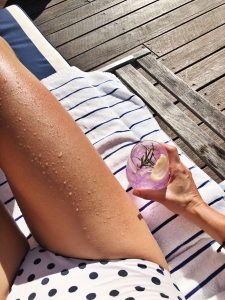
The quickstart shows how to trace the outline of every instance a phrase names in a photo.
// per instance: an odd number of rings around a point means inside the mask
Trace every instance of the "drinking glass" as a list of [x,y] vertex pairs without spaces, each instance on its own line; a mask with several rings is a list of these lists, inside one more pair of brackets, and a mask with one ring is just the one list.
[[133,147],[129,156],[126,169],[127,178],[130,184],[134,188],[147,188],[156,190],[161,189],[166,187],[168,183],[170,175],[169,172],[169,164],[167,151],[164,145],[155,141],[150,140],[140,142]]

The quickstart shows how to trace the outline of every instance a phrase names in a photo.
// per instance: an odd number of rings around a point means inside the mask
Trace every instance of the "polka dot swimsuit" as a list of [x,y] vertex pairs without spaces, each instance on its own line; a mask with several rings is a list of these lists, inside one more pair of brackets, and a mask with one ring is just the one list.
[[45,250],[37,246],[27,254],[18,272],[7,300],[44,300],[48,299],[61,300],[83,299],[88,300],[98,299],[105,300],[109,299],[122,300],[155,300],[164,299],[183,300],[184,298],[181,294],[177,285],[172,282],[169,272],[156,264],[148,261],[137,259],[105,260],[97,261],[66,258]]

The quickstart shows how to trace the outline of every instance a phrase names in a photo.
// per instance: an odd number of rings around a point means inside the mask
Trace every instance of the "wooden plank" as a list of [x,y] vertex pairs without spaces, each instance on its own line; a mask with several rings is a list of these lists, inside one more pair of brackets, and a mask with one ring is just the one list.
[[223,49],[219,51],[199,62],[188,68],[178,73],[178,76],[195,89],[199,89],[203,87],[205,85],[218,78],[223,76],[225,73],[224,67],[225,63],[225,49]]
[[220,177],[211,169],[207,166],[203,167],[202,170],[216,182],[219,183],[221,182],[221,177]]
[[198,92],[205,97],[210,103],[218,108],[218,109],[223,110],[225,109],[225,96],[224,98],[225,92],[225,77],[223,77],[218,80],[207,86],[203,89]]
[[117,64],[120,60],[125,59],[129,56],[136,56],[138,52],[139,53],[142,53],[140,52],[145,51],[147,52],[148,50],[151,51],[143,45],[139,45],[141,46],[138,46],[116,57],[111,60],[109,61],[111,62],[106,62],[99,66],[93,69],[96,70],[101,70],[107,67],[111,64]]
[[[175,0],[171,2],[167,0],[162,0],[157,2],[156,2],[149,5],[117,20],[114,22],[110,23],[103,27],[98,29],[97,31],[93,31],[70,42],[58,48],[63,54],[70,58],[80,54],[107,41],[127,32],[144,24],[149,21],[162,15],[188,2],[190,0]],[[74,51],[72,49],[75,44],[80,46]]]
[[205,162],[186,144],[181,138],[178,138],[174,141],[180,149],[193,161],[199,168],[202,168],[206,166]]
[[[84,70],[89,70],[105,62],[105,61],[117,56],[145,42],[151,38],[153,38],[186,22],[191,19],[208,11],[220,3],[225,0],[216,0],[212,2],[205,0],[196,0],[171,11],[170,12],[159,17],[147,23],[106,42],[71,59],[71,55],[76,56],[73,53],[72,49],[76,48],[80,38],[64,45],[63,47],[59,47],[60,52],[68,59],[71,65],[75,65]],[[178,1],[167,1],[166,2],[174,5],[178,3]],[[94,38],[98,38],[100,34],[98,29]],[[114,36],[119,29],[115,25],[114,32],[115,30]],[[88,45],[84,45],[81,49],[90,48]],[[108,31],[103,34],[107,36],[110,34]],[[73,46],[69,50],[69,44]],[[151,6],[156,5],[154,2]],[[92,46],[93,46],[93,42],[90,41]],[[160,4],[162,1],[156,2]],[[155,15],[153,11],[151,15]],[[65,48],[67,44],[67,48]]]
[[60,3],[45,10],[40,16],[36,18],[34,22],[37,26],[51,19],[55,19],[57,17],[84,5],[88,4],[90,3],[86,0],[75,0],[77,1],[71,0],[65,0],[67,1],[60,2]]
[[211,130],[205,123],[201,123],[199,126],[202,130],[203,131],[213,139],[221,148],[225,150],[225,140],[220,138],[220,137]]
[[138,51],[133,53],[133,54],[126,56],[125,57],[101,68],[98,68],[99,71],[108,72],[112,72],[116,69],[123,66],[124,65],[128,63],[130,63],[150,53],[150,50],[145,47],[143,47]]
[[185,154],[198,166],[201,168],[205,167],[206,166],[204,162],[197,156],[197,154],[192,151],[188,145],[183,142],[171,128],[167,126],[165,122],[163,121],[159,115],[158,114],[155,118],[164,132],[168,135]]
[[142,68],[140,66],[135,68],[139,71],[137,72],[139,72],[160,91],[166,96],[168,100],[177,105],[178,108],[182,111],[197,124],[199,124],[203,122],[187,108],[180,102],[178,101],[176,97],[175,97],[167,90],[157,81],[148,73]]
[[[189,43],[173,51],[159,59],[159,61],[162,61],[164,65],[171,69],[174,73],[179,71],[182,67],[182,69],[186,68],[190,65],[217,51],[222,48],[225,44],[225,25],[224,25],[217,28]],[[225,5],[224,7],[224,22],[225,20]]]
[[200,159],[180,138],[178,138],[177,134],[169,127],[166,124],[160,117],[160,116],[156,115],[155,118],[164,132],[172,139],[176,141],[175,142],[188,157],[199,167],[203,169],[203,171],[207,174],[214,180],[218,183],[220,183],[222,179],[222,177],[218,176],[215,172]]
[[155,111],[160,115],[167,125],[173,128],[173,129],[197,155],[199,155],[216,173],[225,178],[225,150],[221,148],[211,138],[211,137],[206,134],[189,118],[178,108],[173,104],[144,77],[130,65],[128,65],[116,71],[117,75],[131,88]]
[[196,115],[203,121],[214,131],[223,138],[225,137],[225,116],[217,109],[213,106],[204,98],[198,93],[191,89],[184,81],[179,78],[172,72],[161,63],[150,55],[148,55],[138,60],[138,63],[154,78],[158,81],[168,90],[180,101],[192,111]]
[[[51,20],[44,24],[39,25],[39,28],[46,36],[52,33],[60,30],[67,27],[71,26],[71,30],[73,33],[73,27],[71,25],[76,23],[89,17],[95,14],[100,13],[109,8],[117,4],[126,1],[124,0],[97,0],[89,4],[88,8],[85,6],[80,7],[75,10],[73,10],[61,16],[57,17],[57,23],[55,20]],[[86,24],[86,22],[84,26],[88,25]]]
[[[142,8],[148,9],[147,5],[149,5],[156,0],[138,0],[140,1],[127,0],[92,16],[80,22],[70,26],[48,36],[48,40],[55,46],[59,46],[67,42],[94,30],[111,22],[116,20],[119,20],[115,22],[117,24],[121,21],[118,19],[136,11]],[[122,29],[128,24],[134,27],[134,24],[128,23],[123,24]],[[91,41],[91,36],[96,33],[91,33],[89,38]],[[57,20],[57,24],[59,24],[59,20]],[[106,30],[110,32],[109,28]],[[121,27],[117,25],[119,28]],[[83,42],[80,43],[83,44]]]
[[[191,20],[188,22],[155,38],[152,39],[145,44],[147,47],[159,56],[165,55],[167,53],[191,41],[225,23],[225,5],[222,5],[196,18]],[[225,2],[225,1],[218,3],[219,6]]]
[[155,118],[161,128],[170,138],[174,140],[175,139],[178,137],[176,133],[166,124],[160,116],[161,115],[156,115]]
[[47,4],[46,9],[58,4],[66,0],[52,0]]

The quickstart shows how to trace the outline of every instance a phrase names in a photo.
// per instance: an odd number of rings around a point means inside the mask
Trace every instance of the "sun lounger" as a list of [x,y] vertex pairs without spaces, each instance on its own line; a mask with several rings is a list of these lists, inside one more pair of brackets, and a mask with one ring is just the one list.
[[[217,255],[218,244],[207,235],[184,219],[170,212],[160,205],[151,201],[147,202],[132,196],[132,190],[127,182],[125,174],[126,158],[132,146],[138,141],[144,139],[154,139],[168,143],[173,143],[171,139],[159,126],[154,117],[153,112],[150,112],[141,99],[128,90],[114,75],[98,71],[87,73],[83,72],[75,67],[71,68],[53,47],[49,44],[23,12],[17,6],[13,6],[0,11],[0,33],[11,45],[22,62],[47,86],[76,121],[94,145],[121,184],[136,204],[161,247],[170,265],[172,275],[181,288],[187,299],[208,299],[213,300],[225,298],[224,282],[225,278],[225,251]],[[145,100],[149,103],[154,111],[160,112],[165,121],[173,125],[183,118],[180,111],[178,120],[172,103],[168,103],[164,96],[156,91],[130,64],[124,66],[116,67],[116,74],[120,77]],[[224,194],[221,188],[180,151],[181,158],[192,172],[200,192],[208,204],[225,214]],[[3,172],[0,172],[0,197],[13,216],[18,225],[30,241],[31,247],[35,247],[36,243],[32,238],[14,198]],[[154,59],[143,57],[139,62],[152,74],[158,79],[158,70],[164,71],[167,75],[168,70],[163,70],[161,65],[156,64],[153,71],[150,67],[156,63]],[[23,293],[25,283],[15,288],[21,300],[26,298]],[[181,125],[181,133],[188,142],[188,136]],[[216,165],[216,170],[223,172],[220,165]],[[198,135],[205,141],[203,134],[198,131]],[[167,82],[162,83],[170,89]],[[190,98],[188,92],[186,98]],[[197,149],[201,152],[201,146]]]

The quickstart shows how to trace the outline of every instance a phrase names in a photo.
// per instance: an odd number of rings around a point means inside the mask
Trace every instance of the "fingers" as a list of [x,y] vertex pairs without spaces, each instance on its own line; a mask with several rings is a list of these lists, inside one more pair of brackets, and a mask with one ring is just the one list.
[[134,189],[133,192],[134,195],[142,198],[148,200],[160,201],[163,197],[165,194],[165,190],[159,190],[143,189]]
[[173,146],[165,144],[164,146],[165,146],[167,151],[170,164],[170,167],[172,167],[177,164],[180,163],[180,159],[177,148]]

